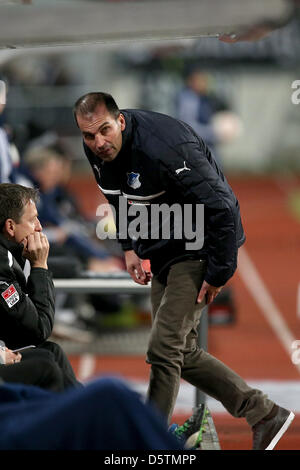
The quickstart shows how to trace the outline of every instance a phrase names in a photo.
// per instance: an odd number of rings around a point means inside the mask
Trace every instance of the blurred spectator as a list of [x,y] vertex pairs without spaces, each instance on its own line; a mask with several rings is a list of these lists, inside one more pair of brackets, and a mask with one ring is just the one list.
[[115,272],[121,270],[123,266],[119,259],[110,255],[107,249],[97,240],[93,239],[88,229],[89,223],[82,215],[79,210],[75,197],[67,191],[65,184],[71,175],[71,160],[65,155],[60,154],[50,148],[34,147],[25,154],[23,161],[27,169],[27,176],[33,186],[38,187],[40,191],[40,201],[38,207],[40,220],[48,237],[50,244],[50,256],[69,253],[80,259],[84,269],[99,272]]
[[241,130],[241,124],[239,119],[229,108],[225,101],[210,91],[210,83],[211,79],[209,74],[197,68],[195,68],[188,73],[186,80],[185,87],[178,93],[176,106],[177,110],[177,118],[189,124],[195,131],[207,144],[220,164],[221,162],[217,150],[218,143],[228,143],[238,136]]
[[14,165],[13,156],[15,156],[17,161],[14,163],[18,163],[18,154],[16,148],[11,145],[9,141],[9,136],[6,129],[4,125],[3,113],[5,108],[6,96],[5,87],[1,90],[2,92],[2,98],[0,102],[0,183],[15,182],[16,177]]

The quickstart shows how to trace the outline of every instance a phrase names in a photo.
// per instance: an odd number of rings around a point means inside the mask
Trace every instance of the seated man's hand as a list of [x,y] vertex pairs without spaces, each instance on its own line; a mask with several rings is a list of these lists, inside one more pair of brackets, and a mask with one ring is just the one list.
[[12,353],[14,352],[6,347],[5,349],[5,353],[6,365],[9,365],[20,362],[22,358],[22,355],[19,353]]
[[23,256],[28,259],[32,267],[37,267],[41,268],[48,269],[47,262],[49,251],[49,243],[46,235],[41,232],[35,232],[29,235],[23,242],[24,245]]

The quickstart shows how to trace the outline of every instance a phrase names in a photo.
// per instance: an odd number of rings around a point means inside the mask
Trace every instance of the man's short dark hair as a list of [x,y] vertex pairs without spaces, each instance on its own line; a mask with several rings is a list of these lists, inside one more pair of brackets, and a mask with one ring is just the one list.
[[102,92],[93,92],[86,94],[79,98],[74,105],[73,112],[76,123],[78,126],[77,117],[78,113],[83,116],[90,114],[94,112],[98,105],[104,105],[110,114],[116,119],[120,116],[120,111],[114,99],[110,94]]
[[31,200],[36,203],[38,199],[38,190],[33,188],[26,187],[18,184],[8,183],[2,183],[0,186],[0,230],[2,231],[4,227],[5,223],[7,219],[12,219],[18,224],[24,212],[25,205]]

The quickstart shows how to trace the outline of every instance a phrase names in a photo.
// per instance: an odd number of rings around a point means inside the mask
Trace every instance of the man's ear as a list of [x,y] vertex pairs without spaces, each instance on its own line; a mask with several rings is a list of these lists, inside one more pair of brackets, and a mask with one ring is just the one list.
[[15,225],[16,225],[14,220],[12,219],[7,219],[5,222],[3,230],[3,233],[9,236],[10,238],[14,238],[15,234]]
[[118,117],[121,127],[121,131],[124,131],[126,126],[126,123],[124,115],[121,113],[120,112],[119,119]]

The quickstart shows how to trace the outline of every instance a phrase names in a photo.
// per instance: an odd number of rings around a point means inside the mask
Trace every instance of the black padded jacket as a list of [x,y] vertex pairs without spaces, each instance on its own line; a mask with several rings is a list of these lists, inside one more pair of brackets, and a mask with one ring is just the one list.
[[[207,269],[205,279],[210,285],[223,286],[236,270],[238,248],[244,243],[245,238],[240,215],[239,203],[221,170],[204,141],[194,131],[190,126],[174,118],[158,113],[147,111],[126,109],[121,111],[125,118],[126,126],[123,132],[122,149],[112,162],[104,162],[98,157],[84,144],[84,150],[93,170],[97,183],[109,202],[115,209],[118,238],[124,250],[133,249],[141,259],[150,259],[153,274],[163,274],[171,264],[185,258],[207,259]],[[170,237],[162,237],[161,232],[163,219],[158,229],[159,239],[141,236],[134,239],[127,234],[120,236],[119,212],[120,197],[126,200],[128,208],[132,205],[144,205],[150,211],[152,204],[179,204],[183,209],[185,205],[203,204],[204,211],[204,243],[200,249],[186,249],[187,238],[175,239],[173,227]],[[141,233],[150,232],[153,221],[149,214],[149,227],[141,229]],[[195,224],[195,212],[190,223],[194,230],[199,230]],[[124,214],[121,215],[122,226],[124,221]]]

